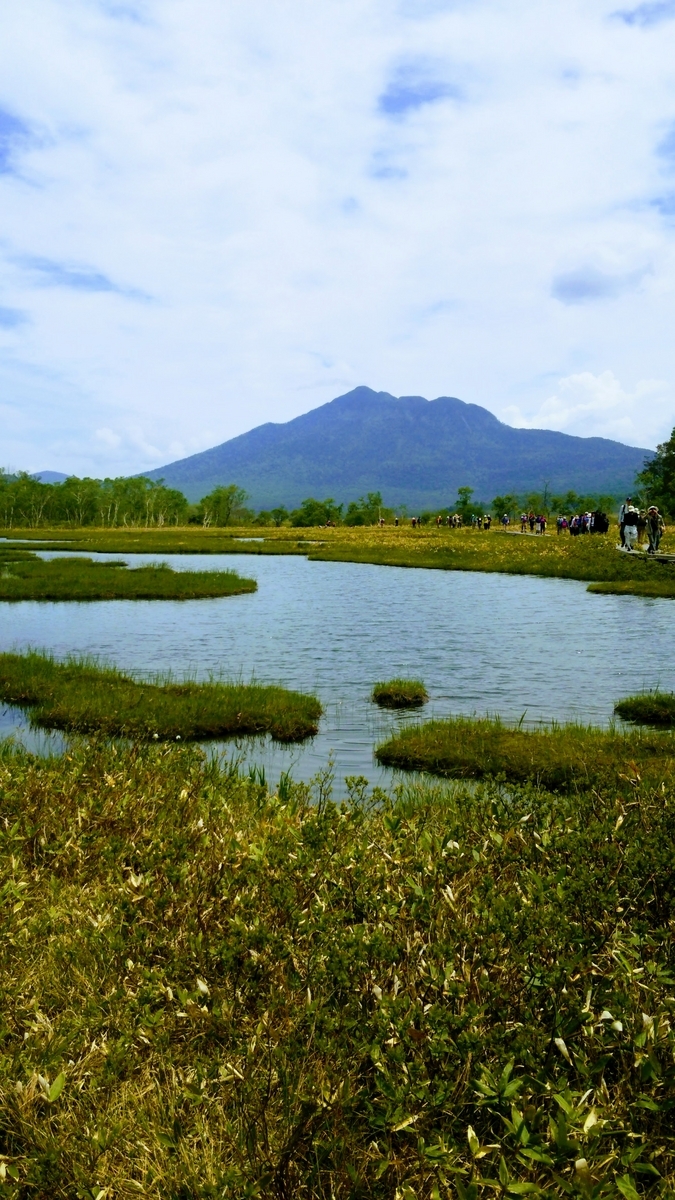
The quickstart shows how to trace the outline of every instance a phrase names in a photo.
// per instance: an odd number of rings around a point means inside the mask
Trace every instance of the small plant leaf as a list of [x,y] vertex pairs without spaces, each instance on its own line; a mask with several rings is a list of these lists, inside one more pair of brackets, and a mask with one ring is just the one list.
[[56,1102],[64,1087],[66,1080],[65,1073],[61,1072],[51,1085],[47,1094],[47,1098],[50,1103]]

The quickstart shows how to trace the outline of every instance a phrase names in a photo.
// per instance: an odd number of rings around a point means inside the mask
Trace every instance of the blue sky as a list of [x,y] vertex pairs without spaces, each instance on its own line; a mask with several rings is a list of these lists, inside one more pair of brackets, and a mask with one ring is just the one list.
[[675,0],[628,3],[465,0],[230,0],[26,0],[3,8],[0,30],[0,464],[11,467],[111,474],[144,470],[221,442],[265,421],[286,421],[361,383],[397,394],[454,395],[485,406],[511,424],[603,435],[650,448],[669,435],[675,421]]

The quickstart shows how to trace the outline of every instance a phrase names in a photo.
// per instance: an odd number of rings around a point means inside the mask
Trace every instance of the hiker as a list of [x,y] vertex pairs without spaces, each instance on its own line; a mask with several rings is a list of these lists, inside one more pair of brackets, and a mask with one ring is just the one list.
[[546,516],[542,514],[539,519],[540,528],[540,532],[542,536],[546,534],[546,527],[547,525]]
[[649,555],[658,552],[662,535],[665,530],[665,524],[657,506],[650,506],[646,515],[646,526],[649,542],[648,551]]
[[484,530],[490,530],[492,518],[491,514],[485,514],[484,519]]
[[632,504],[632,500],[630,496],[628,496],[620,507],[619,512],[620,546],[625,546],[624,528],[625,526],[625,514],[627,507]]
[[607,533],[609,530],[609,520],[606,514],[600,510],[596,510],[591,515],[591,524],[590,533]]
[[509,525],[510,521],[508,514],[504,514],[501,519],[502,524],[505,529]]
[[637,540],[638,533],[637,524],[639,516],[639,512],[631,503],[624,507],[623,523],[624,531],[624,546],[627,551],[632,551]]
[[521,533],[525,533],[527,528],[527,513],[521,513],[520,522],[521,520]]
[[441,527],[442,521],[442,516],[439,514],[436,519],[437,528]]
[[395,527],[398,527],[399,523],[399,517],[397,516],[395,516],[395,522],[394,520]]
[[643,509],[639,510],[637,525],[637,542],[638,546],[645,543],[647,530],[647,512]]

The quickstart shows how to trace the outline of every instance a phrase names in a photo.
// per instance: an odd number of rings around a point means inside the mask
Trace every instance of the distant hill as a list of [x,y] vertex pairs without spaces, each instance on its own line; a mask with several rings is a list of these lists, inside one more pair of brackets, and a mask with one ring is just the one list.
[[295,507],[307,496],[349,502],[369,491],[381,491],[385,504],[421,510],[454,503],[458,486],[473,486],[477,499],[490,500],[498,494],[542,491],[544,479],[553,493],[571,489],[581,493],[619,494],[631,488],[637,471],[651,452],[602,438],[580,438],[553,431],[511,428],[484,408],[447,396],[430,401],[418,396],[400,397],[360,387],[284,424],[267,423],[211,449],[145,473],[183,491],[190,500],[196,501],[218,485],[235,483],[246,489],[254,508]]
[[34,474],[33,478],[43,483],[50,484],[59,483],[64,481],[69,477],[65,474],[57,471],[46,470]]

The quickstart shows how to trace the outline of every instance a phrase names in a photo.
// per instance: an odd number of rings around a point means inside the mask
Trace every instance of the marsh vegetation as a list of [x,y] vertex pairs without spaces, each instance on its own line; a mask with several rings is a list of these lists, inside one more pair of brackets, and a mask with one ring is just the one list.
[[322,709],[318,698],[276,686],[237,683],[180,681],[168,677],[141,681],[114,669],[90,661],[74,660],[59,662],[46,654],[0,654],[0,700],[28,710],[32,724],[43,728],[147,740],[201,740],[268,733],[277,741],[297,742],[316,733]]
[[335,807],[326,774],[310,788],[283,780],[275,792],[206,760],[195,748],[74,746],[65,758],[39,761],[7,747],[0,759],[1,970],[4,996],[0,1085],[2,1190],[11,1200],[135,1195],[196,1200],[321,1200],[541,1195],[615,1200],[672,1195],[675,1187],[673,983],[675,797],[669,777],[658,790],[635,778],[613,788],[554,795],[530,785],[412,785],[372,796],[363,779],[351,780],[352,804]]
[[[458,571],[474,571],[583,580],[590,585],[589,590],[670,598],[675,597],[675,563],[654,561],[644,554],[622,554],[617,551],[617,533],[580,537],[561,536],[531,537],[497,530],[477,531],[467,528],[353,527],[317,528],[315,537],[297,538],[297,532],[288,528],[263,528],[255,527],[237,529],[235,537],[221,529],[186,528],[97,530],[93,529],[21,531],[22,544],[29,545],[35,540],[53,539],[53,548],[114,553],[175,553],[304,554],[313,561],[337,561]],[[245,541],[246,536],[262,540]],[[668,551],[667,539],[662,548]]]

